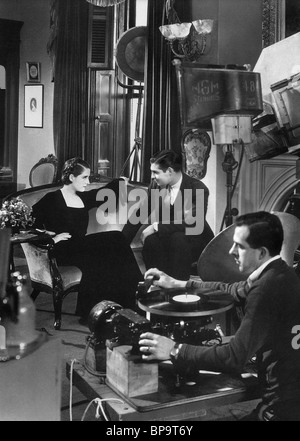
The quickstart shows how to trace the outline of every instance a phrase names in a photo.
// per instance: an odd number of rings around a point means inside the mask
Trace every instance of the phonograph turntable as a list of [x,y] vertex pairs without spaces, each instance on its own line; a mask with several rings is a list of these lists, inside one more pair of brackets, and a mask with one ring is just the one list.
[[184,290],[172,289],[161,289],[149,290],[141,283],[136,294],[138,307],[146,313],[146,317],[150,321],[153,332],[167,336],[179,342],[184,342],[192,344],[203,344],[209,341],[221,340],[223,334],[219,327],[215,330],[207,326],[213,322],[213,316],[229,311],[233,306],[233,301],[232,297],[218,290],[204,290],[193,292],[185,292]]
[[[144,282],[140,282],[136,293],[136,311],[126,308],[115,302],[104,300],[96,305],[91,311],[89,317],[89,327],[91,331],[86,349],[85,364],[88,371],[97,375],[106,377],[106,381],[125,396],[134,396],[142,394],[155,392],[158,386],[158,363],[148,363],[143,361],[139,349],[140,335],[145,332],[151,332],[168,337],[179,343],[187,343],[197,345],[204,345],[221,344],[224,335],[219,325],[212,326],[213,316],[229,311],[233,306],[233,300],[231,296],[219,291],[203,290],[195,292],[187,292],[183,290],[167,289],[158,289],[151,286],[151,279]],[[141,309],[141,315],[137,310]]]
[[151,289],[151,280],[139,283],[136,295],[137,310],[141,309],[141,313],[125,308],[114,302],[105,300],[97,304],[89,314],[89,327],[92,333],[88,338],[85,361],[87,370],[100,376],[106,376],[106,382],[118,391],[127,396],[135,396],[155,392],[158,387],[158,363],[145,363],[142,359],[139,349],[139,340],[141,334],[148,331],[171,338],[176,342],[203,345],[221,344],[224,335],[219,325],[212,327],[213,316],[229,311],[233,306],[233,300],[231,296],[220,291],[203,290],[195,292],[186,292],[182,290],[168,289]]

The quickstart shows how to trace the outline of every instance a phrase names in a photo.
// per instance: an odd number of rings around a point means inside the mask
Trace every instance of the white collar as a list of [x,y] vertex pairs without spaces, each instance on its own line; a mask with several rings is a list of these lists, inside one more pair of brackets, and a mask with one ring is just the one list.
[[264,269],[272,262],[276,260],[281,258],[281,256],[280,255],[276,255],[268,260],[259,267],[256,270],[251,273],[247,280],[248,280],[248,284],[250,281],[250,285],[251,284],[258,279]]
[[171,186],[170,184],[170,186],[172,190],[176,189],[180,189],[181,184],[182,182],[183,176],[181,175],[180,179],[173,185]]

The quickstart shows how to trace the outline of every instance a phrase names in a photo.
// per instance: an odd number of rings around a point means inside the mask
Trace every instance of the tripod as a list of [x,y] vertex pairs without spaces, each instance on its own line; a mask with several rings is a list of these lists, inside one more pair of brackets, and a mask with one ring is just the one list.
[[126,159],[120,174],[122,176],[127,166],[130,162],[132,155],[133,159],[129,176],[129,180],[137,181],[139,172],[141,168],[140,154],[142,145],[142,139],[140,136],[140,122],[141,118],[142,98],[142,87],[140,87],[139,90],[137,110],[136,120],[135,131],[134,145],[130,153]]

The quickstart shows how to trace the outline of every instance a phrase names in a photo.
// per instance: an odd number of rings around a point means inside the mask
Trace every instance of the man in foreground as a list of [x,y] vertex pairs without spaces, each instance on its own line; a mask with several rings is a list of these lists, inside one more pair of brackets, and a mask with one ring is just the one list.
[[232,373],[242,373],[247,362],[256,355],[258,378],[262,393],[262,401],[246,420],[254,420],[258,421],[273,420],[300,421],[300,282],[293,268],[289,267],[280,257],[280,253],[283,241],[283,229],[278,216],[265,212],[256,212],[237,217],[232,247],[229,252],[235,259],[241,273],[249,275],[247,281],[228,284],[219,282],[187,281],[176,280],[157,269],[150,269],[145,274],[145,278],[155,277],[154,285],[164,288],[180,288],[194,291],[204,289],[221,290],[232,295],[237,303],[244,304],[244,316],[236,333],[227,344],[208,347],[174,343],[171,339],[151,333],[141,334],[139,345],[145,361],[171,359],[175,366],[181,369],[192,366],[199,370],[204,369]]

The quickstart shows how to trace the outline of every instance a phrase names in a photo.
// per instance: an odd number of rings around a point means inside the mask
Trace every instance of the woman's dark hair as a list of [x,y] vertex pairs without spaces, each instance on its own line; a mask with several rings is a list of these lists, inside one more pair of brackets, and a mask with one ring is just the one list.
[[79,157],[75,157],[70,159],[66,161],[63,167],[61,180],[64,185],[68,185],[71,184],[70,177],[71,173],[72,174],[76,177],[83,173],[84,169],[90,169],[90,165],[85,161]]
[[248,226],[249,230],[249,235],[246,240],[252,249],[263,247],[267,248],[271,256],[274,256],[280,253],[282,247],[284,235],[283,228],[280,219],[276,215],[263,211],[250,213],[237,217],[235,224],[237,226]]
[[175,172],[181,171],[182,169],[182,156],[172,150],[162,150],[157,153],[152,157],[150,158],[150,162],[151,164],[155,164],[160,167],[159,168],[165,172],[169,167],[173,168]]

